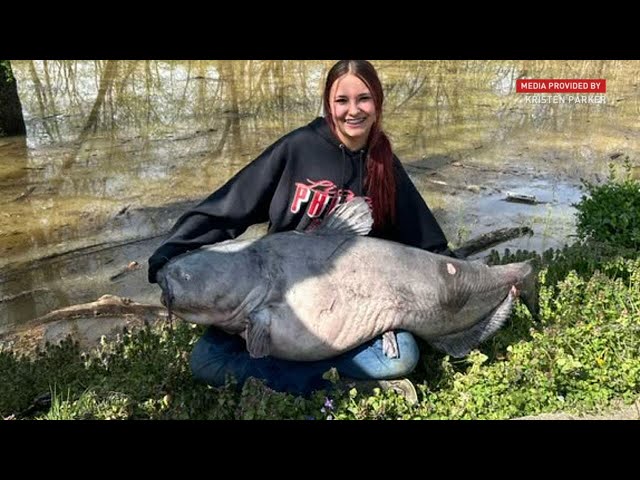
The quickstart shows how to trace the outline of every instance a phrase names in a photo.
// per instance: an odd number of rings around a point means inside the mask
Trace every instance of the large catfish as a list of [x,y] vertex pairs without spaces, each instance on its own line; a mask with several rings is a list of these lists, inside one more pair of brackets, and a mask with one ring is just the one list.
[[527,262],[495,266],[443,256],[394,242],[365,236],[371,229],[372,219],[369,207],[364,199],[356,198],[338,207],[316,230],[308,232],[292,231],[267,235],[256,240],[231,240],[189,252],[174,258],[158,272],[158,282],[162,290],[162,303],[177,316],[189,322],[212,325],[245,338],[248,350],[254,358],[268,355],[291,360],[319,360],[337,355],[382,334],[392,357],[395,337],[388,332],[397,329],[407,330],[422,338],[435,348],[456,357],[464,356],[496,332],[507,319],[519,294],[531,312],[536,311],[535,269]]

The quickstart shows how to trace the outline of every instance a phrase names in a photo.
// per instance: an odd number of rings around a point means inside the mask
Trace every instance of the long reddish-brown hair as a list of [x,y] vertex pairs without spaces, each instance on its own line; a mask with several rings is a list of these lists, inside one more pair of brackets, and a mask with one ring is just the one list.
[[371,129],[367,143],[368,147],[365,188],[372,202],[374,223],[374,228],[378,230],[384,230],[395,223],[396,203],[396,183],[393,165],[393,156],[391,144],[387,136],[382,129],[382,118],[384,95],[381,83],[377,73],[372,64],[365,60],[340,60],[332,67],[327,75],[323,97],[323,102],[325,117],[333,132],[337,136],[335,122],[332,116],[330,93],[333,85],[338,79],[349,73],[354,74],[363,81],[370,91],[374,102],[376,113],[376,119]]

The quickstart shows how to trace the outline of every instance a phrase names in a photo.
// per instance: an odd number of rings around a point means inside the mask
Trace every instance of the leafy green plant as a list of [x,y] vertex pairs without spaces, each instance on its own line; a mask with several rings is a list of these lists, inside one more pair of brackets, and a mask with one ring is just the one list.
[[609,163],[609,177],[606,183],[599,185],[583,180],[583,189],[586,193],[577,204],[572,205],[577,209],[577,233],[580,238],[636,249],[640,248],[640,183],[632,178],[632,166],[627,156],[623,165],[624,173],[621,177],[617,172],[616,165]]

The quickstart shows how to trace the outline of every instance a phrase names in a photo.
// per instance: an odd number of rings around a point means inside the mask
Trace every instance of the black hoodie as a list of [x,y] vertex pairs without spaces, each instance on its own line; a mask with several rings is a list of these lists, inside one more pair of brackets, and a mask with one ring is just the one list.
[[[209,197],[180,217],[163,243],[149,259],[149,282],[155,283],[156,272],[171,258],[186,251],[237,237],[253,224],[269,222],[268,233],[313,228],[338,202],[342,203],[352,197],[364,195],[365,150],[352,152],[338,141],[324,118],[318,117],[308,125],[292,131],[278,140]],[[369,234],[430,251],[440,252],[447,248],[447,240],[439,225],[399,161],[394,154],[397,199],[396,224],[389,230]]]

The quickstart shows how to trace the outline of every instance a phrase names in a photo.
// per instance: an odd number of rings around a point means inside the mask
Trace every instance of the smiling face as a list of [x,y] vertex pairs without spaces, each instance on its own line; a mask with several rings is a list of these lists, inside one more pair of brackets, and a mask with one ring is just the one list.
[[331,114],[335,123],[336,132],[341,142],[348,148],[353,151],[361,149],[366,145],[370,131],[377,118],[374,100],[369,89],[363,81],[354,74],[349,73],[335,80],[330,92]]

